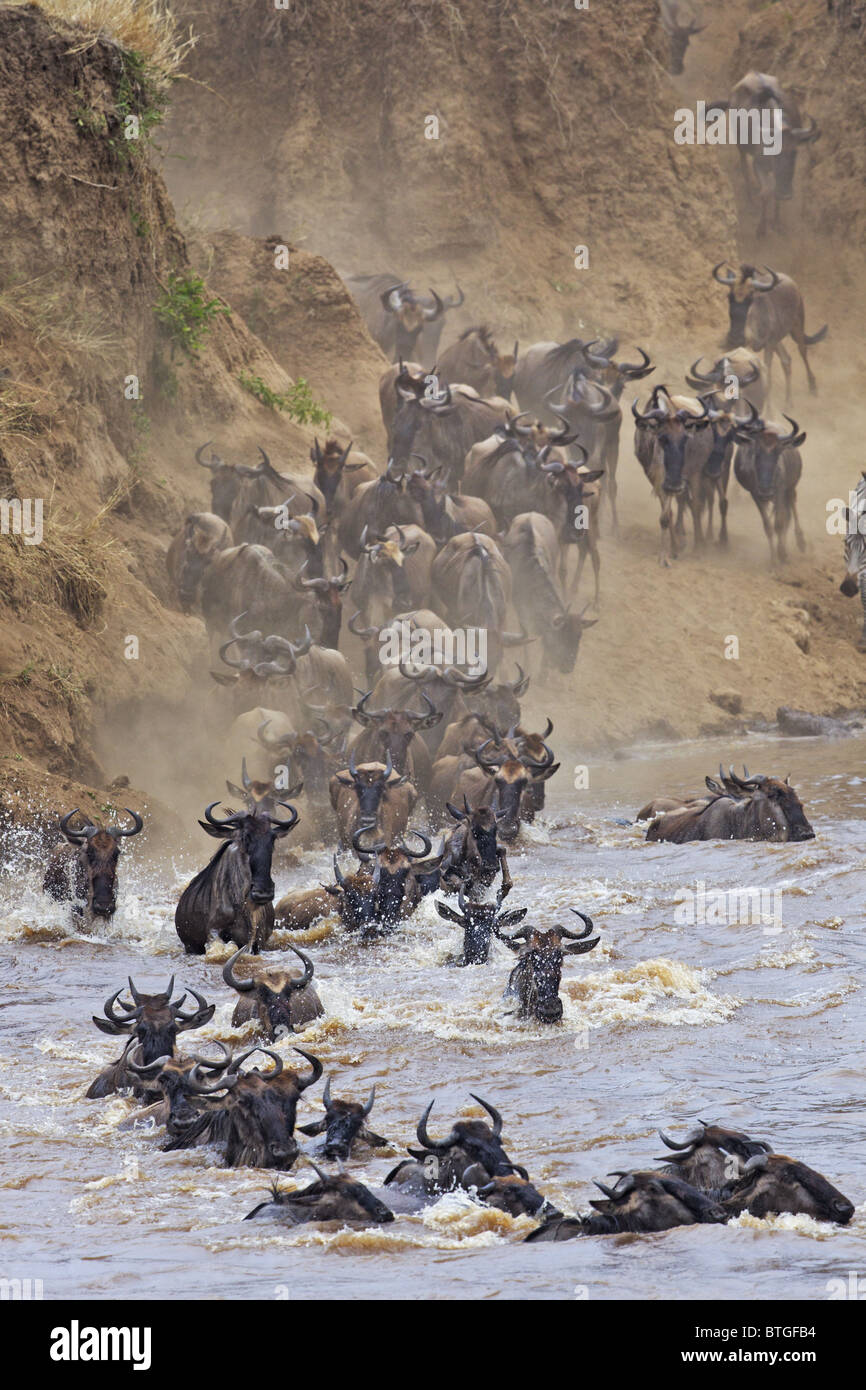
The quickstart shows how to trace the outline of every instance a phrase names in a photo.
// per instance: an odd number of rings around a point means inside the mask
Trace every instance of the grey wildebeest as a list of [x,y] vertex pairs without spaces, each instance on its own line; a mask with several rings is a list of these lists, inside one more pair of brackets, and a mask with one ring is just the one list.
[[845,506],[844,511],[846,526],[844,544],[845,575],[840,586],[840,591],[848,598],[860,593],[863,621],[858,647],[859,651],[866,651],[866,471],[861,477],[852,496],[853,506]]
[[416,1133],[421,1149],[408,1149],[412,1159],[401,1161],[386,1177],[385,1184],[421,1198],[435,1197],[444,1192],[459,1188],[477,1187],[485,1185],[495,1178],[516,1174],[528,1180],[526,1170],[511,1161],[502,1144],[503,1120],[497,1109],[477,1095],[470,1093],[491,1118],[493,1125],[478,1119],[456,1121],[446,1139],[436,1140],[428,1134],[427,1123],[434,1101],[429,1102],[417,1126]]
[[435,370],[436,377],[441,384],[455,385],[464,384],[471,387],[482,397],[498,396],[508,399],[512,392],[519,345],[516,340],[510,354],[500,352],[487,325],[479,325],[465,330],[457,341],[447,348],[439,355]]
[[463,949],[459,956],[449,962],[459,966],[486,964],[488,958],[491,938],[494,934],[498,936],[503,928],[520,922],[526,915],[528,907],[501,912],[502,904],[511,887],[511,883],[503,880],[493,902],[467,901],[461,884],[458,894],[458,910],[453,909],[449,904],[437,900],[435,906],[440,917],[459,926],[463,932]]
[[563,1008],[559,993],[564,956],[585,954],[598,946],[600,937],[591,937],[593,924],[590,918],[572,908],[572,912],[584,923],[584,930],[578,933],[559,925],[546,930],[525,925],[509,936],[499,936],[509,948],[518,953],[518,960],[511,973],[504,996],[514,998],[518,1001],[518,1013],[521,1018],[533,1018],[541,1023],[560,1022]]
[[818,1221],[827,1221],[846,1225],[854,1214],[854,1205],[821,1174],[797,1161],[774,1153],[768,1143],[751,1139],[748,1135],[702,1122],[683,1142],[674,1141],[659,1130],[660,1136],[669,1150],[667,1171],[676,1174],[720,1202],[729,1217],[748,1212],[757,1217],[786,1213],[807,1215]]
[[[635,453],[659,502],[661,536],[660,563],[666,566],[680,554],[680,537],[684,535],[683,514],[687,503],[691,509],[696,546],[702,543],[701,515],[698,504],[699,490],[695,482],[702,472],[712,446],[712,438],[708,435],[709,413],[706,404],[685,396],[671,396],[663,385],[653,389],[648,409],[640,411],[636,400],[632,402],[632,413],[635,420]],[[675,503],[677,508],[676,522],[673,515]]]
[[787,432],[782,425],[764,421],[753,409],[750,419],[738,422],[735,437],[739,445],[734,461],[734,471],[738,482],[752,497],[758,509],[769,547],[771,564],[784,563],[787,559],[786,536],[792,521],[798,550],[805,551],[806,544],[797,513],[797,488],[802,472],[802,460],[799,448],[807,437],[790,417],[784,416],[791,428]]
[[351,753],[348,766],[335,773],[329,784],[331,803],[337,818],[340,844],[344,847],[351,845],[355,831],[375,828],[389,845],[405,832],[411,812],[417,799],[417,792],[407,776],[395,772],[389,755],[384,764],[377,761],[357,765]]
[[[797,157],[800,148],[817,140],[821,133],[817,121],[803,110],[799,101],[790,91],[785,92],[776,76],[750,71],[735,86],[728,102],[713,102],[713,107],[748,114],[739,117],[738,146],[740,164],[747,200],[757,206],[757,237],[763,237],[771,226],[778,230],[781,224],[781,204],[792,199]],[[767,113],[779,137],[779,147],[766,156],[767,130],[760,127],[761,113]]]
[[371,1131],[366,1123],[374,1105],[376,1086],[372,1085],[366,1104],[333,1098],[331,1091],[331,1078],[327,1077],[321,1100],[326,1114],[315,1122],[298,1126],[299,1131],[309,1136],[325,1135],[322,1153],[325,1158],[347,1161],[357,1145],[365,1145],[371,1148],[381,1148],[388,1144],[387,1140]]
[[[323,1066],[318,1058],[299,1048],[294,1048],[311,1066],[311,1074],[303,1076],[285,1067],[281,1057],[267,1048],[256,1046],[233,1058],[225,1070],[212,1082],[200,1081],[198,1065],[193,1070],[188,1084],[195,1096],[194,1104],[202,1113],[165,1146],[166,1151],[187,1148],[206,1136],[208,1141],[224,1144],[225,1166],[245,1166],[288,1170],[299,1154],[294,1134],[298,1104],[303,1093],[322,1076]],[[258,1051],[275,1063],[272,1070],[264,1073],[257,1068],[241,1071],[243,1062]]]
[[439,469],[431,471],[417,469],[408,474],[407,487],[409,494],[421,507],[424,529],[437,545],[443,544],[457,534],[477,530],[492,536],[496,530],[496,519],[488,503],[479,497],[451,492]]
[[783,343],[788,335],[794,339],[806,369],[810,392],[815,393],[818,388],[808,360],[807,349],[823,340],[827,333],[827,324],[812,336],[805,333],[805,309],[802,295],[794,280],[765,266],[767,277],[762,279],[754,265],[742,264],[738,273],[728,266],[721,274],[726,262],[720,262],[713,269],[713,277],[728,290],[729,330],[723,348],[733,349],[745,346],[752,351],[764,353],[766,380],[766,400],[770,399],[773,355],[779,356],[786,379],[786,402],[791,400],[791,357]]
[[304,968],[301,976],[271,967],[240,976],[236,972],[236,967],[242,958],[247,956],[250,947],[244,946],[224,964],[222,973],[224,981],[241,996],[232,1015],[232,1027],[238,1027],[253,1019],[270,1040],[276,1040],[283,1034],[302,1030],[307,1024],[324,1013],[324,1008],[313,984],[314,967],[309,957],[296,947],[290,947],[302,962]]
[[390,756],[393,767],[399,773],[407,775],[411,783],[421,791],[425,791],[429,783],[431,766],[430,755],[422,739],[415,737],[424,730],[436,726],[442,720],[442,712],[435,709],[431,700],[422,693],[421,697],[427,706],[427,710],[418,713],[406,708],[369,709],[366,704],[373,692],[367,691],[352,709],[352,717],[364,727],[350,746],[356,762],[381,761]]
[[[132,828],[125,830],[117,826],[99,827],[90,823],[76,807],[59,820],[59,829],[68,843],[53,852],[43,878],[42,888],[56,901],[71,901],[74,917],[90,927],[96,919],[110,919],[116,910],[117,874],[121,840],[140,833],[144,822],[139,814],[125,807],[133,822]],[[82,816],[82,822],[75,829],[70,824],[74,816]]]
[[173,1056],[178,1033],[201,1027],[211,1019],[216,1008],[194,990],[190,990],[198,1005],[190,1012],[182,1011],[186,993],[171,1003],[175,980],[173,975],[165,991],[154,994],[140,993],[131,978],[128,982],[132,1003],[119,1000],[122,986],[105,1002],[103,1018],[93,1015],[93,1022],[101,1032],[114,1036],[127,1036],[128,1043],[121,1058],[102,1071],[86,1092],[87,1098],[100,1098],[135,1084],[135,1074],[127,1070],[131,1052],[136,1049],[142,1064],[147,1065],[164,1056]]
[[287,1192],[274,1185],[269,1200],[256,1206],[244,1219],[274,1219],[293,1226],[310,1222],[332,1222],[359,1227],[384,1224],[394,1221],[394,1213],[362,1183],[344,1174],[328,1175],[307,1159],[317,1174],[317,1180],[304,1188]]
[[574,669],[583,632],[596,621],[570,611],[556,580],[556,571],[560,552],[553,524],[537,511],[516,516],[501,544],[511,571],[514,606],[524,630],[540,636],[546,664],[561,673],[569,675]]
[[344,277],[345,284],[356,301],[372,336],[392,362],[417,356],[428,368],[435,362],[445,313],[464,304],[464,297],[458,286],[457,297],[443,300],[432,288],[428,297],[420,296],[410,288],[409,283],[387,273],[375,275],[356,275]]
[[216,800],[207,807],[200,825],[208,834],[223,841],[210,863],[184,888],[175,913],[176,930],[187,954],[204,954],[209,936],[216,933],[225,941],[233,940],[237,946],[249,945],[256,955],[268,941],[274,925],[274,886],[271,869],[275,841],[289,833],[298,820],[298,813],[290,803],[278,802],[292,815],[289,821],[280,821],[263,812],[234,813],[220,822],[212,815]]
[[338,533],[340,548],[357,560],[362,553],[362,536],[383,534],[390,526],[420,525],[422,521],[421,507],[408,493],[403,468],[395,466],[392,458],[384,474],[371,481],[362,483],[353,496],[352,506],[345,509],[340,519]]
[[395,613],[426,601],[429,596],[431,566],[436,553],[436,543],[422,527],[411,524],[391,526],[382,533],[371,533],[366,526],[360,538],[360,553],[353,582],[353,599],[359,612],[372,623],[382,626],[393,618]]
[[459,492],[467,454],[473,445],[490,437],[497,425],[504,424],[509,414],[506,401],[484,399],[468,387],[446,385],[438,395],[420,397],[413,391],[397,385],[398,404],[391,431],[391,470],[408,469],[410,459],[413,454],[444,470],[450,488]]
[[704,29],[706,25],[697,6],[690,0],[659,0],[660,19],[669,43],[668,71],[673,75],[681,75],[684,70],[684,62],[690,39]]
[[512,594],[511,571],[502,551],[492,538],[477,532],[468,532],[456,536],[446,543],[433,562],[431,576],[435,595],[454,626],[462,628],[473,627],[486,632],[486,672],[495,675],[505,647],[527,641],[525,634],[510,634],[505,630],[507,610]]
[[221,517],[209,512],[189,513],[182,528],[171,542],[166,555],[166,566],[173,590],[184,612],[190,612],[197,601],[205,571],[215,555],[233,546],[233,537],[228,525]]
[[288,475],[282,475],[274,469],[266,452],[259,445],[260,461],[256,466],[227,464],[212,451],[208,460],[202,456],[210,441],[196,451],[196,461],[211,471],[211,511],[228,523],[237,543],[248,539],[249,513],[250,508],[278,505],[289,493],[295,493],[299,499],[298,506],[305,511],[310,495],[316,500],[324,513],[324,499],[313,483]]
[[711,390],[724,400],[731,411],[739,415],[747,413],[745,402],[751,402],[760,412],[765,400],[765,382],[761,361],[757,354],[744,347],[738,347],[716,360],[708,372],[700,370],[701,357],[696,360],[685,377],[688,386],[700,396]]
[[732,768],[722,787],[708,779],[709,796],[662,812],[653,818],[647,830],[647,840],[677,843],[715,839],[738,840],[802,841],[814,838],[814,832],[805,814],[801,800],[789,781],[760,775],[737,777]]
[[563,595],[567,590],[568,558],[572,547],[577,547],[577,562],[569,593],[572,599],[577,595],[581,577],[587,558],[591,559],[594,579],[594,604],[598,606],[599,598],[600,559],[598,543],[602,469],[590,469],[583,463],[553,461],[540,464],[559,506],[557,533],[559,545],[559,582]]

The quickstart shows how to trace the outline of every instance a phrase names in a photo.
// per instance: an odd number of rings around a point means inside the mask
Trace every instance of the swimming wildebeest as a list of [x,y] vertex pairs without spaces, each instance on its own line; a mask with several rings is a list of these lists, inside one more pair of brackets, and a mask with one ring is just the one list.
[[343,1174],[328,1175],[307,1159],[317,1174],[317,1181],[305,1188],[289,1192],[273,1186],[269,1200],[256,1206],[244,1219],[273,1218],[295,1225],[313,1221],[338,1221],[344,1224],[363,1226],[388,1223],[394,1220],[394,1213],[387,1207],[362,1183]]
[[57,901],[72,901],[74,916],[89,925],[97,918],[110,919],[116,910],[117,872],[121,839],[140,833],[144,825],[141,816],[125,807],[133,822],[133,828],[126,830],[116,826],[98,827],[86,820],[74,830],[70,825],[72,817],[83,814],[76,808],[61,818],[58,826],[69,844],[53,852],[43,879],[42,888]]
[[452,963],[462,966],[487,963],[491,938],[494,933],[498,936],[501,930],[522,920],[526,915],[528,907],[501,913],[502,903],[512,884],[502,883],[493,902],[466,901],[462,884],[459,890],[458,899],[459,910],[454,909],[444,902],[436,901],[437,913],[444,919],[455,923],[463,929],[463,951]]
[[481,1120],[457,1121],[446,1139],[436,1140],[430,1137],[427,1130],[427,1121],[435,1102],[429,1102],[418,1124],[416,1132],[421,1149],[408,1149],[412,1159],[402,1161],[386,1176],[385,1185],[398,1187],[410,1194],[421,1198],[435,1196],[458,1187],[484,1185],[496,1177],[516,1174],[528,1180],[526,1169],[512,1163],[504,1149],[501,1140],[503,1121],[498,1109],[471,1092],[473,1098],[490,1115],[493,1125]]
[[145,994],[138,991],[132,979],[128,981],[132,1003],[118,1002],[122,986],[104,1003],[104,1019],[93,1015],[93,1022],[101,1032],[114,1036],[127,1036],[129,1042],[121,1058],[103,1071],[90,1086],[86,1098],[100,1098],[135,1084],[127,1072],[127,1064],[133,1047],[138,1051],[141,1065],[147,1066],[162,1056],[173,1057],[178,1033],[201,1027],[212,1018],[215,1009],[196,990],[190,990],[198,1006],[190,1012],[182,1011],[186,994],[170,1003],[175,981],[173,975],[164,993]]
[[323,1156],[330,1159],[348,1160],[357,1142],[373,1148],[381,1148],[388,1144],[387,1140],[368,1129],[366,1121],[372,1110],[375,1099],[375,1085],[372,1086],[366,1103],[336,1099],[331,1095],[331,1081],[329,1076],[325,1084],[322,1100],[326,1113],[322,1118],[309,1124],[298,1126],[299,1131],[309,1136],[326,1135],[322,1149]]
[[614,1189],[595,1179],[595,1185],[604,1193],[604,1200],[592,1200],[593,1214],[582,1217],[567,1217],[556,1214],[525,1239],[529,1242],[561,1241],[579,1236],[631,1232],[657,1232],[692,1224],[724,1224],[729,1216],[721,1204],[681,1179],[652,1171],[635,1171],[611,1174],[618,1178]]
[[807,819],[800,799],[789,781],[760,775],[739,778],[731,769],[722,786],[707,778],[710,796],[660,812],[650,823],[646,837],[648,841],[665,841],[679,844],[697,840],[723,839],[731,840],[803,841],[814,838],[814,831]]
[[324,1008],[312,982],[315,967],[309,957],[296,947],[290,947],[303,963],[304,971],[299,977],[287,970],[259,969],[253,974],[239,977],[235,972],[235,966],[249,951],[249,946],[244,946],[223,965],[223,980],[241,995],[232,1016],[232,1027],[238,1027],[253,1019],[272,1041],[284,1033],[300,1031],[305,1025],[324,1013]]
[[277,803],[291,813],[290,821],[279,821],[264,812],[237,812],[220,821],[211,815],[218,802],[213,802],[205,810],[205,820],[198,823],[208,834],[224,841],[209,863],[184,889],[175,912],[176,929],[187,954],[204,954],[209,935],[216,933],[225,941],[232,940],[239,946],[249,944],[256,955],[270,937],[274,922],[274,884],[270,873],[275,841],[289,833],[299,819],[296,809],[286,801]]
[[594,949],[601,939],[597,936],[587,940],[593,930],[592,920],[575,909],[571,910],[585,925],[582,933],[573,932],[559,924],[547,930],[524,926],[510,936],[499,936],[520,957],[511,973],[504,996],[518,999],[520,1018],[534,1018],[543,1024],[561,1021],[563,1010],[559,989],[564,956],[584,954]]

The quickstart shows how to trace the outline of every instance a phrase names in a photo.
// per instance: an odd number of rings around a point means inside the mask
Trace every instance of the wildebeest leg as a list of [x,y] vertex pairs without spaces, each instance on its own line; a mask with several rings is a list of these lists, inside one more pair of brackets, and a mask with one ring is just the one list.
[[863,626],[860,639],[858,643],[858,649],[863,652],[866,652],[866,570],[862,570],[859,576],[859,589],[863,614]]
[[796,487],[790,491],[788,498],[790,514],[793,521],[797,547],[802,553],[806,548],[806,541],[800,523],[797,511],[797,506]]
[[764,363],[766,382],[765,411],[769,412],[772,398],[772,366],[774,353],[775,349],[771,346],[764,348]]
[[688,493],[688,503],[692,517],[694,537],[694,545],[696,549],[703,547],[704,539],[701,514],[703,507],[703,497],[700,489],[689,486]]
[[663,494],[660,498],[661,512],[660,516],[661,538],[661,544],[659,562],[662,566],[669,567],[672,558],[676,558],[676,546],[672,523],[672,497],[668,494]]
[[720,526],[719,530],[718,543],[721,547],[727,547],[728,543],[727,518],[728,506],[728,500],[725,494],[720,487],[718,496],[719,504]]
[[791,335],[794,339],[804,364],[807,375],[809,388],[811,394],[817,394],[817,383],[808,361],[807,352],[807,346],[803,327],[800,325],[793,329]]
[[706,539],[708,542],[712,541],[714,510],[714,506],[716,489],[716,485],[714,481],[707,481],[704,486],[704,494],[707,512]]
[[616,477],[618,461],[620,425],[620,419],[612,422],[613,427],[610,438],[606,440],[606,444],[601,465],[605,467],[605,488],[611,508],[613,534],[618,534],[617,495],[618,490]]
[[776,351],[782,364],[786,382],[785,395],[786,405],[791,406],[791,396],[792,364],[791,357],[787,350],[780,341],[776,346]]
[[775,564],[776,560],[776,555],[774,535],[772,522],[770,514],[770,502],[766,499],[755,499],[762,522],[770,550],[771,565]]

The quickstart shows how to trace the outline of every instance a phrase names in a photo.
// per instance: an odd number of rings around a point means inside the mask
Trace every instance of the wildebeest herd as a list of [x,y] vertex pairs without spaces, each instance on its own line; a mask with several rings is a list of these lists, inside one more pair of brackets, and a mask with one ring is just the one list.
[[[683,364],[682,382],[639,387],[657,368],[643,347],[623,353],[612,336],[500,346],[487,323],[476,323],[439,350],[448,313],[465,305],[464,294],[423,293],[392,273],[346,277],[346,283],[389,363],[378,389],[388,452],[381,469],[348,438],[314,439],[307,467],[285,471],[260,447],[255,462],[227,461],[207,440],[194,455],[210,481],[210,509],[189,514],[168,549],[167,566],[177,605],[203,619],[212,659],[211,726],[218,729],[222,777],[234,806],[210,800],[198,825],[220,845],[179,896],[174,923],[185,953],[203,956],[214,937],[235,947],[221,973],[237,999],[232,1025],[252,1027],[259,1040],[236,1055],[220,1042],[217,1055],[178,1053],[179,1034],[207,1024],[216,1007],[195,991],[187,995],[116,990],[95,1025],[124,1040],[123,1052],[91,1083],[89,1098],[129,1091],[140,1106],[127,1125],[146,1118],[164,1127],[167,1151],[215,1145],[226,1164],[287,1171],[303,1157],[296,1134],[317,1139],[321,1158],[343,1162],[389,1143],[369,1127],[376,1089],[364,1100],[335,1099],[328,1078],[316,1118],[298,1125],[298,1110],[324,1073],[321,1060],[297,1046],[305,1068],[291,1068],[271,1046],[324,1014],[311,957],[294,944],[300,968],[266,966],[259,958],[277,929],[297,938],[326,917],[360,949],[401,930],[427,896],[456,938],[450,965],[491,969],[490,943],[501,941],[516,957],[504,988],[520,1019],[555,1026],[564,1016],[560,990],[564,961],[598,946],[591,919],[573,907],[574,925],[533,921],[531,908],[505,905],[513,886],[507,851],[544,809],[546,782],[558,772],[551,719],[535,729],[520,705],[531,683],[574,672],[584,632],[599,620],[601,507],[617,535],[617,472],[626,387],[633,391],[634,454],[659,504],[662,564],[683,553],[688,512],[697,549],[713,538],[727,546],[730,471],[757,506],[774,566],[786,562],[788,532],[805,548],[796,502],[806,435],[793,417],[772,414],[772,362],[778,356],[791,398],[790,336],[816,389],[808,351],[827,331],[806,335],[803,296],[792,278],[768,266],[721,264],[707,271],[727,291],[728,327],[718,351]],[[672,1154],[660,1169],[618,1172],[589,1217],[558,1211],[503,1148],[503,1119],[493,1104],[474,1095],[488,1119],[457,1120],[445,1139],[429,1134],[430,1102],[417,1124],[417,1142],[375,1193],[346,1174],[323,1171],[304,1190],[274,1191],[249,1217],[382,1223],[455,1190],[539,1223],[528,1240],[637,1231],[787,1212],[845,1224],[854,1208],[822,1175],[751,1137],[704,1122],[681,1143],[662,1137]],[[650,841],[805,840],[815,835],[790,780],[729,770],[706,780],[707,793],[655,798],[638,813]],[[132,829],[101,828],[73,809],[58,822],[67,843],[51,859],[43,886],[86,926],[115,912],[120,840],[143,829],[132,811]],[[748,108],[785,107],[785,159],[771,188],[760,160],[743,157],[743,178],[758,202],[762,227],[790,191],[797,149],[820,132],[788,102],[776,79],[748,73],[730,99]],[[333,882],[296,885],[278,898],[281,844],[333,850]],[[674,73],[702,20],[693,6],[662,0]],[[844,592],[866,591],[866,551],[848,541]],[[576,610],[587,559],[592,565],[593,598]]]

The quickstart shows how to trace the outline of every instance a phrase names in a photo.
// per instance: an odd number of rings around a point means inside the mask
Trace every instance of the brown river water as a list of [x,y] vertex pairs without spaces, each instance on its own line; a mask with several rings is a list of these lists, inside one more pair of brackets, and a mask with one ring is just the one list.
[[[229,1023],[235,1000],[218,973],[229,948],[213,942],[205,959],[184,959],[172,924],[177,893],[197,861],[152,862],[144,835],[124,849],[117,917],[89,938],[72,931],[66,910],[42,897],[26,834],[0,877],[3,1007],[0,1016],[0,1181],[3,1278],[42,1278],[45,1297],[240,1299],[306,1298],[828,1299],[828,1281],[866,1275],[866,1152],[863,1145],[864,1007],[864,758],[866,739],[780,741],[753,735],[735,750],[754,772],[791,773],[817,834],[807,843],[646,845],[640,827],[624,823],[652,793],[696,790],[733,748],[711,742],[637,748],[620,760],[589,764],[589,790],[571,789],[572,756],[557,746],[564,768],[548,786],[548,811],[509,857],[515,882],[508,907],[529,905],[531,921],[552,923],[572,904],[591,914],[603,940],[592,954],[567,960],[563,974],[564,1019],[554,1028],[518,1022],[501,998],[513,957],[497,942],[486,967],[447,969],[459,933],[438,917],[429,898],[395,937],[363,948],[335,930],[308,944],[326,1014],[295,1040],[321,1057],[338,1096],[364,1098],[375,1080],[378,1095],[370,1123],[394,1145],[349,1168],[375,1188],[410,1142],[422,1107],[435,1096],[430,1132],[445,1135],[453,1118],[480,1113],[467,1093],[477,1091],[503,1111],[506,1147],[552,1201],[567,1210],[587,1210],[593,1178],[626,1167],[650,1167],[661,1152],[656,1126],[681,1135],[698,1117],[750,1132],[822,1172],[857,1205],[847,1229],[790,1216],[547,1245],[521,1244],[532,1225],[453,1194],[386,1227],[361,1231],[310,1225],[290,1230],[242,1221],[271,1180],[263,1171],[223,1168],[213,1147],[163,1154],[161,1130],[119,1128],[136,1106],[128,1099],[84,1100],[90,1079],[121,1050],[89,1021],[131,972],[140,988],[161,989],[171,974],[218,1003],[212,1022],[180,1041],[186,1053],[208,1038],[248,1046],[254,1033]],[[701,882],[710,891],[765,888],[765,920],[684,920],[683,895]],[[304,851],[293,869],[276,871],[278,893],[328,876],[329,855]],[[320,1116],[319,1085],[300,1104],[299,1124]],[[301,1187],[315,1175],[300,1160],[281,1184]],[[277,950],[267,960],[295,961]],[[291,1041],[276,1047],[289,1060]]]

